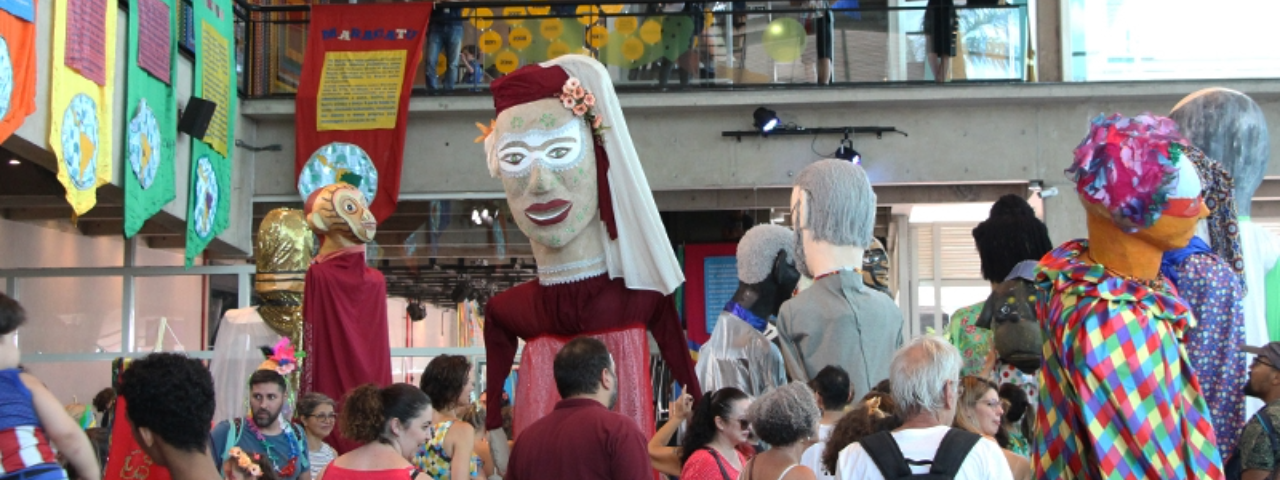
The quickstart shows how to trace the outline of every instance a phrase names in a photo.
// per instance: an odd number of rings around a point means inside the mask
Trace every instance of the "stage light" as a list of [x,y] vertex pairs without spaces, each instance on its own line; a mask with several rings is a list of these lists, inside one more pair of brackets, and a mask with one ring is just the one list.
[[425,307],[418,299],[413,301],[409,302],[406,308],[406,312],[411,321],[416,322],[425,319],[427,312]]
[[762,134],[766,134],[772,131],[779,125],[780,121],[775,112],[764,107],[758,107],[753,114],[754,125]]
[[20,161],[17,159],[10,159],[8,162],[9,165],[13,165],[15,166],[20,164]]
[[479,225],[483,223],[479,210],[473,209],[471,218],[474,224]]
[[834,154],[836,158],[847,160],[857,165],[861,165],[861,155],[853,147],[847,136],[841,143],[841,144]]

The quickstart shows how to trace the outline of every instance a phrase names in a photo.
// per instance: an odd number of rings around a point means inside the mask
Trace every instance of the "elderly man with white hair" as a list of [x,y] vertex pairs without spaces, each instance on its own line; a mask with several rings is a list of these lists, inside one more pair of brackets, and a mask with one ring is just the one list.
[[892,397],[899,406],[904,424],[892,432],[880,432],[866,437],[841,451],[837,465],[837,478],[841,480],[899,478],[916,474],[932,474],[959,480],[977,479],[1012,480],[1012,472],[998,444],[975,434],[950,427],[953,422],[960,393],[958,389],[962,359],[958,350],[942,338],[934,335],[926,335],[913,340],[894,354],[890,367]]

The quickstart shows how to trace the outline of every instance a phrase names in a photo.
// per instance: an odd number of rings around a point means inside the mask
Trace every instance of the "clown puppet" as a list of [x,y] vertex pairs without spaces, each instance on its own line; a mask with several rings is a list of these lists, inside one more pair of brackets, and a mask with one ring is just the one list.
[[1160,273],[1162,253],[1188,245],[1198,221],[1209,213],[1200,199],[1201,185],[1193,163],[1186,157],[1187,144],[1171,120],[1146,114],[1131,119],[1117,115],[1096,118],[1066,174],[1073,180],[1086,211],[1089,239],[1068,241],[1043,258],[1035,279],[1048,298],[1037,307],[1044,337],[1044,365],[1039,374],[1040,391],[1032,462],[1038,478],[1072,479],[1121,478],[1203,479],[1223,477],[1222,464],[1206,403],[1181,341],[1195,320],[1188,306]]
[[[304,212],[309,226],[321,239],[321,247],[306,275],[303,302],[304,331],[303,336],[307,358],[303,369],[301,393],[319,392],[335,399],[343,399],[346,393],[361,385],[372,382],[384,386],[391,384],[391,360],[388,328],[385,278],[378,270],[366,266],[365,245],[373,239],[376,232],[376,222],[359,188],[347,183],[335,183],[316,190],[308,195]],[[341,453],[359,446],[342,438],[340,429],[335,429],[328,443]]]
[[[701,394],[672,295],[684,279],[656,207],[607,71],[599,62],[586,56],[566,55],[542,64],[526,66],[492,83],[497,119],[481,128],[489,172],[501,180],[515,223],[531,240],[538,278],[498,294],[487,304],[484,334],[487,353],[487,391],[499,392],[513,365],[519,339],[525,339],[515,400],[514,436],[548,413],[559,399],[551,369],[554,354],[574,336],[589,335],[604,341],[614,357],[619,388],[615,410],[634,419],[641,430],[651,436],[655,428],[647,330],[652,333],[676,380],[697,397]],[[500,472],[506,468],[500,395],[489,395],[485,424]]]

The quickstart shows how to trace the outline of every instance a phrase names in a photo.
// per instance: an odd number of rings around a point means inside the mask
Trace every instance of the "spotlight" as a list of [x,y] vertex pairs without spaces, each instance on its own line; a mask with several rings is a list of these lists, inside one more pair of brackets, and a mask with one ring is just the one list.
[[835,151],[834,156],[837,158],[850,161],[856,165],[860,165],[861,161],[861,155],[853,147],[851,141],[846,137],[841,143],[840,147]]
[[20,164],[20,161],[17,159],[10,159],[8,162],[9,165],[13,165],[15,166]]
[[479,210],[473,209],[473,212],[471,218],[473,222],[477,225],[481,225],[483,222]]
[[780,121],[775,111],[762,107],[758,107],[753,114],[754,125],[762,134],[766,134],[772,131],[779,125]]
[[416,322],[420,321],[426,318],[426,314],[427,314],[425,306],[418,300],[410,301],[406,308],[406,312],[411,321]]
[[486,219],[490,219],[490,213],[488,209],[486,207],[481,213],[481,218]]

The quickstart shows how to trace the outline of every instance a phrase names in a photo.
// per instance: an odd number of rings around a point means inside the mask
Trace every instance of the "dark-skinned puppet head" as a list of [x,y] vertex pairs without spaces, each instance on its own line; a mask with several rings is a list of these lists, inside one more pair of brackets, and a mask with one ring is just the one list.
[[766,319],[776,315],[783,301],[789,299],[801,277],[794,260],[795,234],[788,228],[770,224],[762,224],[749,229],[739,242],[736,257],[740,285],[732,300],[761,318]]
[[1035,314],[1037,292],[1031,273],[1034,265],[1053,248],[1045,225],[1037,218],[1033,209],[1024,199],[1016,195],[1005,195],[992,206],[989,218],[974,228],[972,232],[980,257],[983,277],[993,284],[993,292],[988,298],[976,323],[979,328],[987,328],[993,330],[993,346],[1002,361],[1011,364],[1028,373],[1035,371],[1040,365],[1042,346],[1040,323]]

